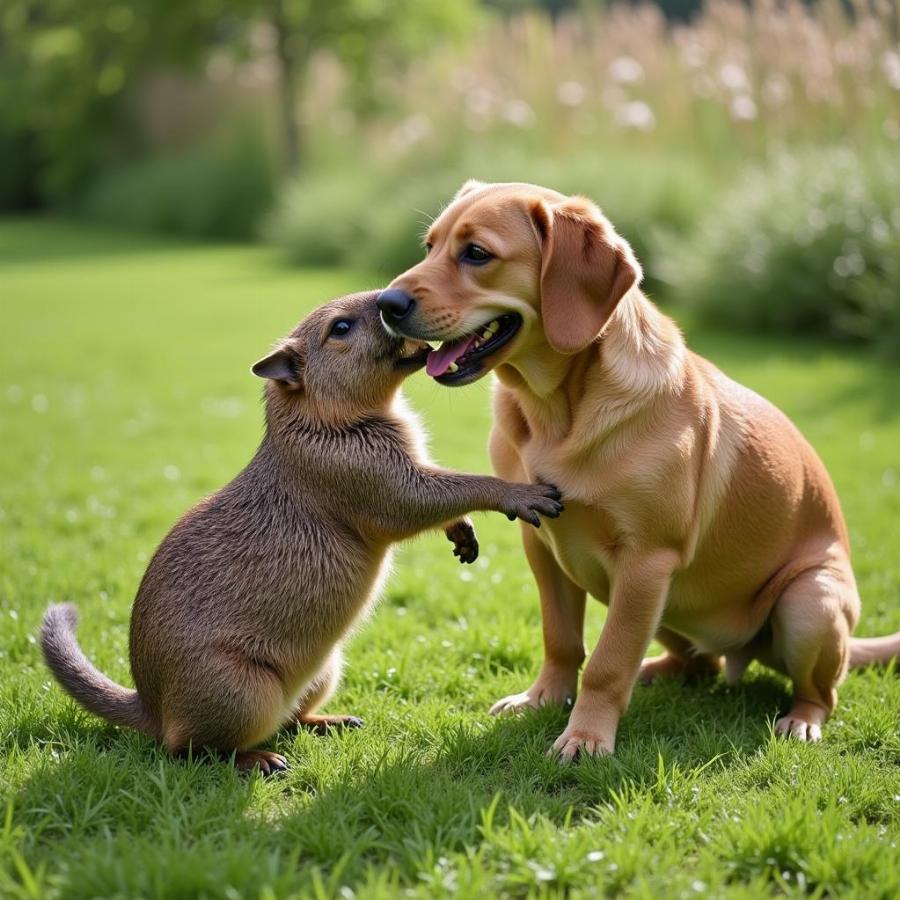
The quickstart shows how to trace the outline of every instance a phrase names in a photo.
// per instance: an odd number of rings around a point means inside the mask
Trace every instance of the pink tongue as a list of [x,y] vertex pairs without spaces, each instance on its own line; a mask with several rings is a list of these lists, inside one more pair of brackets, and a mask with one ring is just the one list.
[[467,351],[475,339],[475,334],[454,342],[445,342],[438,349],[431,351],[428,355],[426,363],[426,371],[429,376],[436,377],[445,374],[449,367]]

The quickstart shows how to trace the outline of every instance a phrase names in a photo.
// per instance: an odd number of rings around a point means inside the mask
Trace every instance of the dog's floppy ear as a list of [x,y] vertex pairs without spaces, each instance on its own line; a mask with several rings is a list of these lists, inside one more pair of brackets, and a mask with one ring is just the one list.
[[584,349],[599,335],[621,299],[642,277],[642,271],[627,242],[617,235],[610,224],[593,204],[582,198],[573,198],[553,208],[540,199],[531,203],[530,214],[542,246],[541,287],[541,314],[544,331],[552,348],[561,354],[572,354]]
[[469,179],[462,185],[453,198],[455,201],[465,196],[486,186],[486,183],[475,179]]
[[283,344],[267,356],[255,363],[252,368],[252,373],[262,378],[276,381],[291,390],[301,390],[303,386],[303,371],[305,359],[298,349],[290,344]]

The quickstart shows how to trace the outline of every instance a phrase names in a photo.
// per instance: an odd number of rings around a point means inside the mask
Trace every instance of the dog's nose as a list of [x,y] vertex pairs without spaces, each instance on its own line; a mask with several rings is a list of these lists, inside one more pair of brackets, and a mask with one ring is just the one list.
[[411,295],[400,289],[391,288],[382,291],[377,298],[376,303],[384,319],[390,323],[397,323],[409,316],[415,305],[415,300]]

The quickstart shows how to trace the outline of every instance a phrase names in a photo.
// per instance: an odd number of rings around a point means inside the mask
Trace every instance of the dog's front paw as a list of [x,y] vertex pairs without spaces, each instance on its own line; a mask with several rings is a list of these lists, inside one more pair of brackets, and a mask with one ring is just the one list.
[[557,756],[561,764],[568,764],[584,756],[600,756],[613,754],[615,746],[615,737],[603,733],[601,729],[579,728],[575,727],[570,723],[556,741],[548,752],[547,756]]
[[467,519],[461,519],[448,526],[445,530],[446,537],[454,544],[453,554],[458,557],[461,563],[471,564],[477,559],[479,548],[476,532],[471,521]]
[[555,486],[548,484],[531,484],[519,483],[508,485],[508,492],[500,508],[512,522],[517,518],[528,522],[536,527],[540,527],[540,517],[557,518],[564,509],[560,492]]
[[575,688],[570,679],[561,679],[554,681],[543,681],[539,680],[526,691],[505,697],[495,703],[489,710],[490,715],[496,715],[516,713],[528,709],[537,709],[547,705],[557,705],[570,708],[574,700]]

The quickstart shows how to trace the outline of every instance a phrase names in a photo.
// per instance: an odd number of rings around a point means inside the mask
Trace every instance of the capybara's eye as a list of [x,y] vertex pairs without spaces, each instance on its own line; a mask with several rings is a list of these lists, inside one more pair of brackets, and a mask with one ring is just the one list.
[[344,337],[351,331],[353,324],[353,320],[343,319],[337,319],[332,325],[329,335],[332,337]]
[[463,262],[474,264],[483,264],[489,261],[493,258],[492,254],[484,248],[474,243],[470,243],[465,248],[461,256]]

